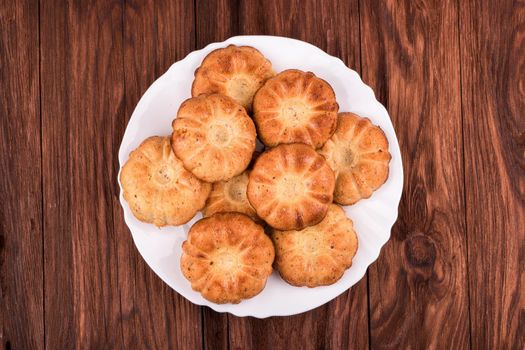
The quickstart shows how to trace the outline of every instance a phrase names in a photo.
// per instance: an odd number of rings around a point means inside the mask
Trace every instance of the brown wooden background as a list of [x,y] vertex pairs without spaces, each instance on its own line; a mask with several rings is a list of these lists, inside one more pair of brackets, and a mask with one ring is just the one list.
[[[0,349],[126,348],[288,348],[421,349],[426,348],[525,349],[525,1],[395,0],[197,1],[116,1],[0,0],[0,200]],[[404,158],[405,186],[398,219],[389,242],[365,278],[339,298],[312,311],[292,317],[267,319],[239,318],[192,305],[160,281],[138,255],[124,222],[118,199],[118,148],[128,119],[142,94],[170,65],[192,51],[237,34],[264,34],[289,36],[313,43],[357,70],[387,108],[393,120]]]

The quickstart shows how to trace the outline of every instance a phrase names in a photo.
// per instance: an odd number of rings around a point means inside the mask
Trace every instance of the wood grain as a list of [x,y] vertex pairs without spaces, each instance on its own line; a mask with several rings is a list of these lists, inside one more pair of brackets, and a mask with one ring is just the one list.
[[51,349],[72,348],[101,348],[124,347],[124,338],[120,327],[121,317],[121,303],[119,291],[117,241],[111,207],[114,200],[114,174],[115,141],[113,131],[124,112],[124,100],[122,34],[122,7],[120,1],[78,1],[65,3],[61,1],[41,1],[42,113],[43,177],[44,199],[45,314],[46,347]]
[[184,1],[162,2],[127,0],[124,6],[124,62],[125,112],[114,130],[113,167],[113,208],[115,220],[115,232],[118,238],[118,272],[122,317],[121,326],[125,341],[125,348],[167,348],[196,349],[202,346],[201,321],[201,312],[199,307],[192,304],[175,292],[155,275],[153,271],[148,267],[136,249],[123,219],[123,214],[118,198],[118,189],[117,176],[119,165],[116,156],[127,122],[140,98],[152,82],[162,74],[173,63],[181,59],[194,48],[194,33],[185,29],[194,27],[193,4]]
[[[310,1],[267,1],[263,2],[247,1],[197,1],[196,14],[196,45],[200,48],[211,42],[224,40],[231,36],[245,34],[279,35],[293,37],[313,43],[333,55],[340,57],[352,68],[359,70],[359,15],[357,1],[344,2],[328,1],[324,2]],[[293,348],[300,344],[307,348],[364,348],[368,346],[368,328],[367,287],[365,278],[350,290],[330,303],[310,312],[295,316],[262,320],[205,313],[205,340],[208,348],[212,348],[216,345],[229,346],[236,349]],[[224,325],[227,321],[228,327],[219,327],[217,323]],[[300,339],[289,335],[300,335]]]
[[472,347],[476,349],[525,349],[525,105],[525,1],[500,1],[496,2],[470,1],[460,3],[460,21],[463,27],[460,33],[462,76],[463,125],[465,143],[465,178],[470,294],[472,341]]
[[371,321],[371,347],[376,348],[400,349],[452,348],[465,349],[469,347],[469,322],[463,180],[463,166],[461,124],[460,79],[457,5],[452,1],[361,1],[361,35],[363,80],[372,87],[380,101],[385,105],[393,121],[401,148],[405,172],[405,186],[399,210],[399,218],[393,229],[391,239],[383,249],[378,260],[369,270]]
[[0,197],[3,203],[0,212],[0,348],[17,348],[38,349],[44,341],[43,304],[42,209],[40,108],[38,8],[31,5],[31,1],[0,1],[0,147],[2,151],[0,158]]
[[228,320],[234,316],[213,311],[210,307],[202,307],[203,315],[203,349],[225,349],[229,348],[229,324]]

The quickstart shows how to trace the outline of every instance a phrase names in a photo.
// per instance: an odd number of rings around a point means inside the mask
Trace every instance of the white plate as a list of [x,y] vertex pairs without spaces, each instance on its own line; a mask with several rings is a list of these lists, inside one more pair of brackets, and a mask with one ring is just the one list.
[[376,260],[382,247],[390,237],[390,230],[397,217],[397,210],[403,186],[403,171],[399,145],[389,116],[385,108],[377,101],[371,88],[364,84],[357,73],[349,68],[339,59],[329,55],[313,45],[294,39],[269,36],[237,36],[220,43],[213,43],[200,50],[192,52],[182,60],[172,65],[169,70],[151,85],[139,102],[127,126],[119,152],[120,167],[124,166],[130,152],[146,138],[153,135],[170,135],[171,124],[182,101],[190,97],[190,90],[196,68],[210,51],[231,44],[253,46],[262,52],[272,63],[275,71],[279,72],[286,69],[295,68],[313,72],[330,83],[336,94],[341,111],[349,111],[370,118],[372,122],[380,126],[387,136],[392,157],[389,177],[386,183],[368,199],[344,208],[348,216],[353,220],[359,241],[359,247],[352,266],[337,283],[329,286],[313,288],[291,286],[284,282],[275,271],[270,277],[264,290],[255,297],[237,304],[214,304],[202,298],[200,294],[192,290],[190,284],[183,276],[179,267],[182,242],[186,239],[188,230],[194,222],[201,218],[200,213],[184,226],[158,228],[136,220],[123,198],[121,187],[120,201],[123,207],[125,221],[131,232],[137,248],[147,263],[163,281],[180,294],[195,304],[208,306],[219,312],[228,312],[238,316],[252,316],[260,318],[282,315],[293,315],[313,309],[333,299],[348,289],[363,277],[369,265]]

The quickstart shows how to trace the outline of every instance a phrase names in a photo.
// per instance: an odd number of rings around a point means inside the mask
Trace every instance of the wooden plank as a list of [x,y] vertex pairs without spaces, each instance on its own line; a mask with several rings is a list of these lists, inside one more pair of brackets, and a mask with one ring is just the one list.
[[30,1],[0,1],[0,83],[0,146],[2,153],[0,160],[0,193],[3,203],[0,213],[0,347],[8,349],[15,348],[39,349],[44,341],[43,304],[42,207],[40,109],[38,7],[32,5]]
[[213,311],[210,307],[202,307],[203,315],[203,349],[228,349],[229,345],[229,340],[228,336],[229,332],[229,327],[228,320],[231,316]]
[[[115,231],[119,242],[117,249],[119,290],[123,317],[121,323],[125,348],[167,348],[196,349],[202,346],[201,319],[201,312],[199,307],[192,304],[175,292],[157,277],[142,259],[134,246],[131,236],[123,220],[123,213],[118,200],[118,183],[115,175],[112,179],[114,188],[113,207]],[[112,154],[116,155],[128,120],[140,98],[152,82],[162,74],[174,62],[181,59],[194,48],[194,27],[193,4],[185,1],[162,2],[146,1],[127,1],[124,6],[124,55],[125,113],[119,117],[119,121],[114,132],[115,140]],[[114,174],[118,173],[118,162],[115,158],[114,167]]]
[[473,349],[525,349],[525,273],[525,113],[525,2],[507,1],[459,1],[460,7],[463,120],[465,143],[465,178],[472,342]]
[[402,151],[405,173],[405,184],[398,219],[389,242],[384,248],[377,262],[369,270],[370,305],[371,309],[371,347],[376,348],[444,348],[466,349],[469,345],[469,321],[463,186],[462,127],[461,122],[459,54],[457,5],[455,1],[361,1],[361,27],[363,80],[373,88],[378,98],[387,108],[395,126]]
[[42,110],[44,212],[45,308],[46,347],[51,349],[72,348],[124,348],[124,339],[120,323],[122,316],[119,290],[117,245],[121,243],[115,233],[112,206],[117,195],[114,182],[117,157],[116,147],[118,143],[115,124],[124,116],[124,100],[122,34],[122,7],[120,1],[41,1]]
[[[240,2],[220,0],[216,1],[197,1],[196,15],[196,46],[200,48],[211,42],[224,40],[231,36],[243,34],[259,34],[289,36],[310,42],[332,54],[342,58],[352,69],[359,69],[359,18],[357,1],[342,2],[296,1],[270,1],[260,2],[244,1]],[[367,348],[368,342],[367,286],[365,278],[348,292],[328,304],[310,312],[291,317],[273,318],[262,320],[215,314],[212,310],[205,314],[205,340],[208,348],[213,348],[215,344],[210,338],[224,347],[228,344],[224,340],[228,336],[230,348],[295,348],[299,346],[310,348]],[[230,327],[224,327],[227,321]]]

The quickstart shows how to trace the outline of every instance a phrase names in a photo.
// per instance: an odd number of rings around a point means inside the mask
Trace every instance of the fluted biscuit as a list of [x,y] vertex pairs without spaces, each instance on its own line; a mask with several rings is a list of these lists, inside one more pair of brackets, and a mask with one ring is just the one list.
[[256,92],[264,83],[269,78],[275,74],[272,68],[271,62],[264,57],[257,49],[247,46],[241,46],[229,45],[228,47],[215,50],[208,54],[203,61],[200,67],[195,71],[195,79],[192,86],[192,97],[202,94],[219,93],[230,97],[247,109],[247,111],[251,111],[253,98]]
[[246,193],[247,189],[249,172],[245,170],[245,172],[227,181],[222,181],[214,183],[210,194],[207,200],[206,205],[203,211],[203,216],[210,216],[219,212],[238,212],[247,215],[255,221],[260,220],[257,216],[255,210],[248,201]]
[[185,167],[200,179],[208,182],[225,181],[243,172],[250,163],[256,144],[256,133],[254,123],[246,113],[245,109],[228,97],[221,95],[215,94],[213,95],[202,95],[186,100],[181,106],[177,114],[177,118],[173,121],[172,146],[176,155],[183,161]]
[[388,149],[388,142],[384,133],[379,127],[372,124],[369,119],[360,117],[352,113],[340,113],[337,128],[333,136],[318,152],[325,157],[336,174],[336,185],[334,195],[334,201],[343,205],[353,204],[363,198],[369,198],[388,178],[391,156]]
[[333,198],[333,192],[335,184],[334,174],[323,157],[318,154],[309,146],[302,144],[290,144],[288,145],[280,145],[263,153],[257,160],[250,174],[247,193],[249,201],[255,209],[259,217],[266,221],[272,227],[283,230],[299,229],[316,224],[323,219]]
[[182,245],[181,269],[183,274],[191,283],[192,288],[201,293],[204,298],[215,303],[238,303],[242,300],[250,298],[260,293],[264,287],[267,279],[272,272],[272,265],[275,253],[273,245],[270,239],[264,232],[263,228],[245,215],[237,213],[219,213],[203,219],[193,225],[189,231],[188,238]]
[[332,203],[326,216],[318,225],[308,227],[301,231],[274,231],[272,237],[276,251],[275,265],[283,279],[294,286],[303,286],[314,287],[333,284],[341,278],[343,274],[352,264],[352,260],[356,253],[358,245],[357,236],[354,230],[352,221],[346,216],[342,208]]
[[282,72],[267,81],[264,85],[256,94],[253,105],[255,121],[260,139],[266,145],[271,147],[284,143],[303,143],[318,148],[322,146],[334,132],[336,126],[338,106],[334,91],[327,82],[317,77],[313,73],[292,69]]
[[210,184],[200,180],[184,168],[182,162],[176,157],[171,148],[169,137],[154,136],[147,139],[135,150],[131,153],[128,160],[122,169],[120,177],[124,197],[133,213],[139,220],[160,226],[184,224],[192,218],[204,205],[211,188]]

